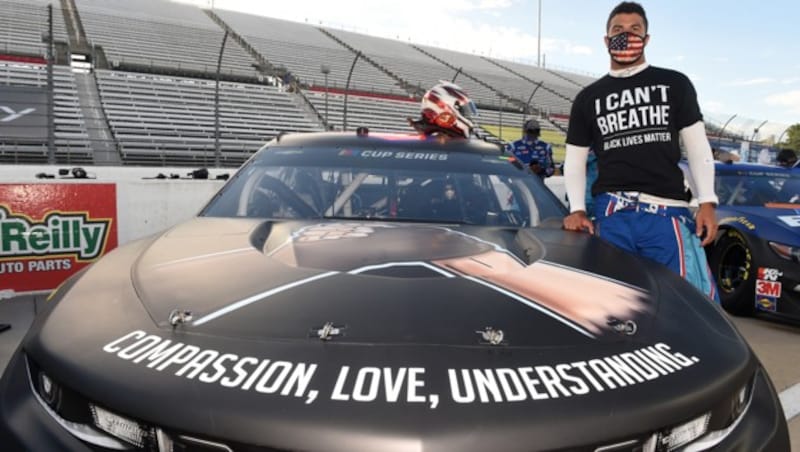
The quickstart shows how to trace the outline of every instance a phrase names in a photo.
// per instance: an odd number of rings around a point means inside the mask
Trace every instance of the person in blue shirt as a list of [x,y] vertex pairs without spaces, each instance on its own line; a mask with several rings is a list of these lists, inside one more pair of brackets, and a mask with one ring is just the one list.
[[522,163],[529,166],[532,172],[543,178],[545,178],[553,175],[555,168],[551,145],[539,139],[541,132],[541,128],[539,122],[535,119],[530,119],[525,122],[523,129],[523,137],[519,140],[515,141],[509,145],[509,149],[518,160]]

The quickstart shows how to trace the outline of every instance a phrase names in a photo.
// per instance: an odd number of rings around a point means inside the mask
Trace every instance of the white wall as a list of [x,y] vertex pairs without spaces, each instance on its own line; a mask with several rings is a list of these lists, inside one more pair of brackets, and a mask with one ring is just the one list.
[[[126,180],[143,180],[143,178],[154,178],[160,173],[168,177],[172,174],[176,174],[183,178],[189,178],[188,174],[196,168],[178,167],[103,167],[80,166],[86,170],[88,176],[94,180],[106,182],[116,182]],[[77,166],[61,165],[14,165],[0,164],[0,183],[19,182],[33,182],[74,180],[71,175],[67,177],[58,176],[58,169],[65,169],[70,170]],[[208,170],[210,180],[218,175],[227,174],[231,175],[235,172],[235,168],[213,168]],[[40,173],[53,174],[56,179],[40,179],[35,176]]]
[[125,181],[117,182],[117,210],[119,245],[160,231],[195,216],[199,211],[224,183],[224,181],[212,180],[180,180],[160,181]]
[[[234,169],[210,169],[209,180],[179,179],[147,179],[162,173],[168,176],[173,173],[185,178],[192,168],[90,167],[83,167],[92,179],[79,179],[58,176],[58,168],[72,168],[67,166],[9,165],[0,165],[0,183],[116,183],[117,194],[118,244],[122,244],[160,231],[195,216],[226,181],[214,179],[221,174],[233,175]],[[55,179],[38,179],[35,175],[42,172],[56,175]]]

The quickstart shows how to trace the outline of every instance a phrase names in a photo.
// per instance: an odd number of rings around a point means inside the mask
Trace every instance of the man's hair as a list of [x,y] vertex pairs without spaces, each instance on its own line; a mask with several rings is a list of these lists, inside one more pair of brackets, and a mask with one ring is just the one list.
[[619,14],[631,14],[631,13],[640,15],[644,22],[645,30],[646,32],[649,28],[648,22],[644,8],[639,3],[635,2],[621,2],[610,13],[608,18],[606,27],[606,31],[609,29],[611,21],[613,17]]
[[525,122],[525,123],[523,127],[525,133],[529,132],[530,131],[535,131],[536,133],[540,133],[541,129],[541,127],[539,123],[536,119],[530,119]]
[[791,149],[781,149],[777,155],[776,159],[779,164],[794,164],[798,158],[796,153]]

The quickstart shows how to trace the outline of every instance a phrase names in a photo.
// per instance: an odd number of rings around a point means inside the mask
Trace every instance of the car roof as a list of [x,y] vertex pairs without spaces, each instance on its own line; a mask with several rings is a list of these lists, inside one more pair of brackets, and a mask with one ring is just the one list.
[[374,133],[358,134],[354,131],[351,132],[319,132],[282,134],[269,143],[269,147],[348,147],[378,149],[407,150],[418,150],[423,147],[427,150],[436,150],[497,155],[502,153],[501,146],[476,138],[468,139],[444,137],[428,137],[414,133]]
[[754,163],[734,163],[716,162],[716,168],[717,172],[724,173],[762,172],[766,171],[773,172],[783,172],[790,173],[794,169],[782,167],[775,165],[770,165]]

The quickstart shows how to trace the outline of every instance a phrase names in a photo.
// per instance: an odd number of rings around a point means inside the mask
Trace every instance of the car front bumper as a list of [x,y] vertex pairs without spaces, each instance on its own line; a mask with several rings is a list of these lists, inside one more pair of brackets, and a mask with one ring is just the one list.
[[[29,379],[26,362],[22,353],[18,351],[11,360],[0,383],[0,442],[4,451],[28,450],[43,451],[86,451],[109,450],[92,446],[73,435],[43,405],[34,392]],[[756,374],[750,406],[735,425],[722,440],[713,443],[712,450],[733,451],[773,451],[778,452],[790,450],[787,425],[782,408],[771,382],[762,368]],[[587,451],[594,450],[590,446]]]

